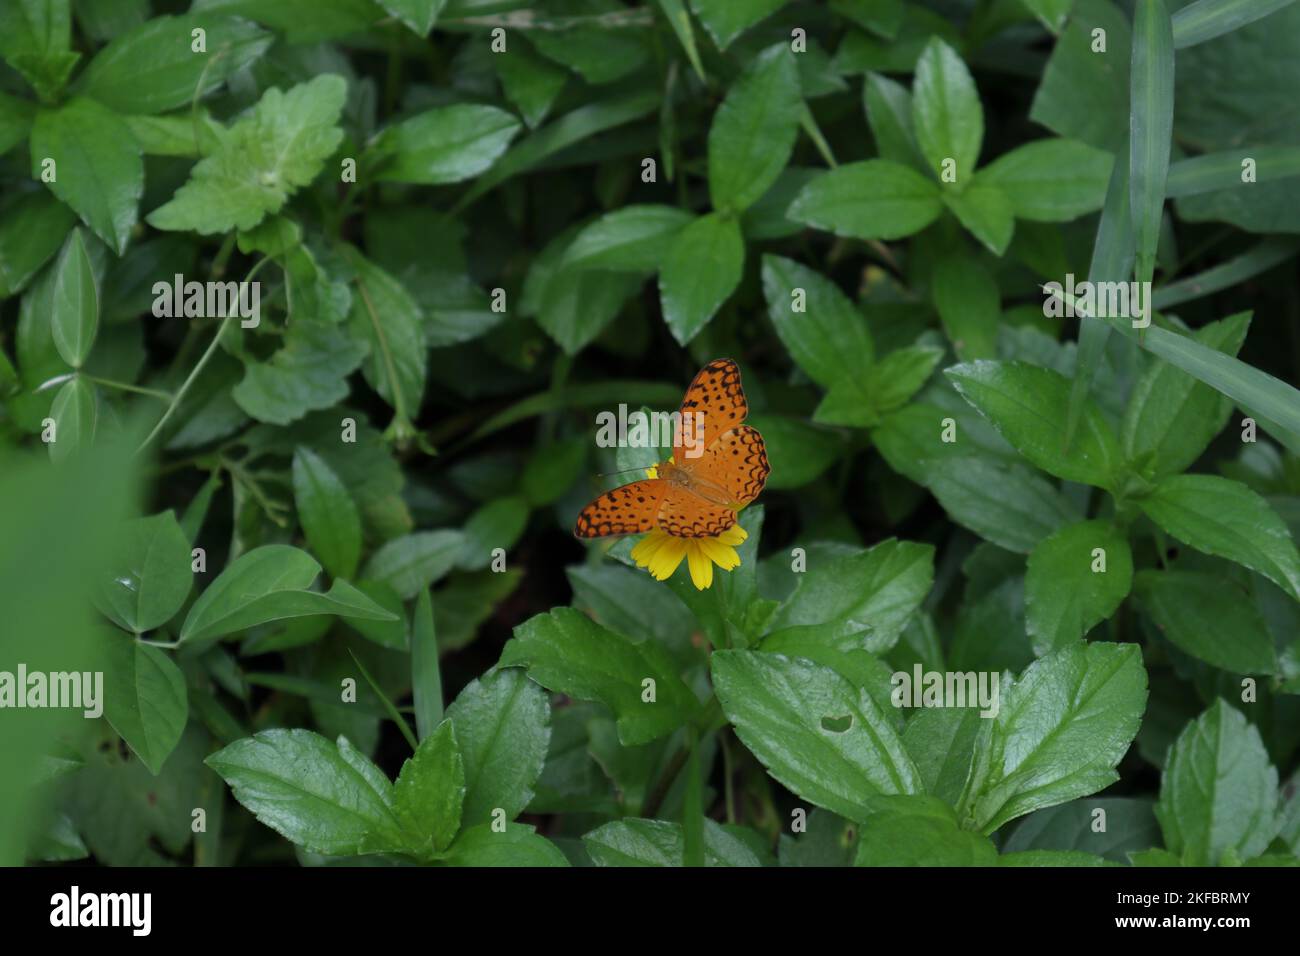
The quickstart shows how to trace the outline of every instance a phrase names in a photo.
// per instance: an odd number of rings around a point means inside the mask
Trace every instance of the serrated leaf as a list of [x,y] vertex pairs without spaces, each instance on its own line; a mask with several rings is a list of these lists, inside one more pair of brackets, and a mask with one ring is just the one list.
[[443,720],[434,731],[423,739],[413,756],[405,761],[395,783],[393,792],[395,814],[406,829],[418,839],[416,846],[429,840],[434,851],[441,851],[450,845],[460,827],[462,805],[465,794],[465,770],[451,721]]
[[346,399],[349,393],[346,379],[370,353],[365,341],[356,339],[339,327],[322,321],[306,319],[289,323],[284,336],[284,345],[264,361],[246,360],[244,378],[231,389],[230,395],[241,409],[257,420],[278,425],[286,425],[302,418],[310,412],[329,408]]
[[1018,681],[1003,691],[987,754],[977,758],[976,786],[969,810],[975,825],[987,835],[1020,815],[1096,792],[1119,777],[1114,770],[1136,735],[1147,700],[1147,679],[1139,646],[1131,644],[1079,643],[1046,655],[1030,665]]
[[392,786],[379,769],[342,737],[336,745],[313,731],[273,729],[236,741],[203,761],[227,782],[235,798],[257,818],[289,840],[313,852],[342,856],[398,850],[405,844],[394,812]]
[[1258,730],[1237,710],[1218,700],[1185,728],[1171,748],[1161,782],[1160,797],[1155,808],[1168,851],[1179,856],[1183,865],[1200,866],[1223,865],[1227,853],[1241,862],[1262,854],[1277,832],[1277,770],[1272,766]]
[[[698,701],[676,674],[676,667],[663,649],[650,640],[639,644],[606,629],[575,609],[562,607],[534,617],[514,629],[515,636],[502,652],[500,664],[528,666],[530,676],[548,689],[583,700],[594,700],[602,702],[616,714],[620,739],[626,747],[646,743],[681,727],[698,710]],[[647,681],[652,682],[653,699],[647,700]]]
[[494,823],[494,811],[502,810],[507,821],[513,820],[528,805],[545,761],[550,738],[550,709],[545,692],[519,669],[496,669],[469,683],[445,712],[454,727],[464,767],[466,789],[462,813],[462,826],[467,830],[477,825]]
[[379,548],[370,558],[365,567],[363,576],[369,580],[381,581],[389,585],[405,600],[415,597],[420,591],[444,577],[455,565],[463,545],[463,534],[458,529],[417,532],[392,539]]
[[[680,867],[686,865],[685,840],[682,825],[670,821],[630,818],[605,824],[583,835],[583,845],[597,866]],[[709,867],[744,866],[762,866],[761,861],[743,842],[714,821],[705,819],[703,833],[703,865]]]
[[955,185],[960,192],[973,178],[984,135],[983,111],[973,79],[961,56],[938,37],[931,39],[917,62],[913,87],[913,123],[918,146],[936,177],[944,176],[946,161],[955,161]]
[[1205,475],[1175,475],[1161,481],[1150,494],[1138,502],[1148,517],[1167,532],[1197,550],[1233,561],[1260,573],[1300,601],[1300,557],[1286,525],[1264,499],[1242,483],[1221,477]]
[[1250,592],[1229,577],[1205,572],[1143,570],[1137,576],[1134,590],[1144,608],[1165,638],[1183,651],[1214,666],[1235,674],[1274,674],[1278,668],[1272,636]]
[[491,166],[506,149],[521,127],[511,114],[492,106],[472,104],[456,104],[429,110],[387,128],[378,135],[373,147],[379,157],[375,174],[379,180],[418,184],[443,184],[459,182],[476,176]]
[[893,794],[920,793],[922,785],[920,776],[889,721],[869,694],[828,668],[805,661],[757,651],[725,650],[712,654],[711,667],[716,693],[738,736],[778,781],[806,800],[862,823],[879,807],[874,798]]
[[900,239],[917,233],[936,219],[944,209],[938,186],[910,167],[885,160],[867,160],[843,165],[811,180],[799,193],[789,208],[788,215],[791,219],[850,238],[865,239]]
[[228,129],[218,150],[195,164],[188,182],[169,201],[146,217],[151,225],[160,230],[191,230],[204,234],[253,229],[266,215],[280,211],[291,195],[314,180],[343,137],[337,125],[348,89],[342,76],[323,75],[284,92],[274,87],[265,93],[251,112]]
[[1067,526],[1038,543],[1029,557],[1025,588],[1027,630],[1039,655],[1062,648],[1084,637],[1092,627],[1113,614],[1130,590],[1133,577],[1133,563],[1128,541],[1118,529],[1107,521],[1085,521]]

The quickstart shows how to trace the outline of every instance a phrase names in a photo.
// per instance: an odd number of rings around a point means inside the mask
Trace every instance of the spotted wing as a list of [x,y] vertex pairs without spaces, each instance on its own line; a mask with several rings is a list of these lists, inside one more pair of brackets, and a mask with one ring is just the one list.
[[708,448],[720,435],[740,424],[747,416],[748,406],[741,384],[740,370],[736,362],[730,359],[719,359],[710,362],[698,373],[688,388],[680,408],[680,427],[674,441],[674,460],[679,465],[698,459],[701,451]]
[[732,508],[712,503],[681,487],[669,485],[663,497],[657,518],[657,526],[673,537],[692,538],[714,537],[729,529],[736,523],[737,514]]
[[580,538],[590,538],[647,532],[656,526],[659,513],[669,487],[665,479],[644,479],[621,486],[603,494],[582,509],[575,524],[574,535]]
[[745,505],[757,498],[763,489],[770,471],[763,440],[757,429],[746,424],[722,433],[700,458],[687,464],[690,473],[706,487],[722,489],[735,505]]

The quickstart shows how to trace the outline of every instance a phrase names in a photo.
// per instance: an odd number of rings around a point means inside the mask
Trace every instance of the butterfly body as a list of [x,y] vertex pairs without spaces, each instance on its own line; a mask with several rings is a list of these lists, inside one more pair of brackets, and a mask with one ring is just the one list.
[[770,470],[760,433],[743,422],[748,410],[736,362],[722,358],[706,365],[693,380],[682,402],[680,420],[685,421],[688,412],[699,425],[695,441],[688,447],[680,433],[675,437],[673,458],[657,466],[655,476],[630,483],[603,494],[580,511],[573,533],[581,538],[640,533],[658,529],[678,538],[716,537],[736,524],[738,510],[758,496]]

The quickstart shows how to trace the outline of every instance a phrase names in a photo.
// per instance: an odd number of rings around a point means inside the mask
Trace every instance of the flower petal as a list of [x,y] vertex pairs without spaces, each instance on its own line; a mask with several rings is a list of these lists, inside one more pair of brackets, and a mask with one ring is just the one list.
[[686,549],[690,574],[693,583],[698,590],[705,590],[711,586],[713,579],[713,563],[705,554],[698,542],[692,541]]
[[725,545],[735,547],[743,543],[749,537],[747,532],[738,522],[734,525],[717,536],[716,540]]
[[639,567],[646,567],[650,562],[654,555],[670,536],[658,529],[654,529],[645,535],[633,548],[631,552],[631,557]]
[[673,537],[665,534],[665,539],[648,563],[648,568],[652,576],[659,580],[665,580],[673,575],[688,550],[685,539]]
[[707,558],[724,570],[729,571],[740,565],[741,559],[734,547],[723,543],[720,538],[700,538],[698,542],[700,549]]

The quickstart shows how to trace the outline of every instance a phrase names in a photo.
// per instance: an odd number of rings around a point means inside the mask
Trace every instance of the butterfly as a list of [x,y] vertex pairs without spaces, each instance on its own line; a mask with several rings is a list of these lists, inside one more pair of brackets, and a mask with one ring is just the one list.
[[675,432],[672,459],[656,466],[657,477],[635,481],[606,492],[580,511],[573,534],[581,539],[648,532],[657,528],[675,537],[690,538],[715,537],[735,525],[739,508],[754,500],[763,489],[770,470],[761,433],[743,423],[749,411],[736,361],[721,358],[708,363],[693,379],[680,406],[679,425]]

